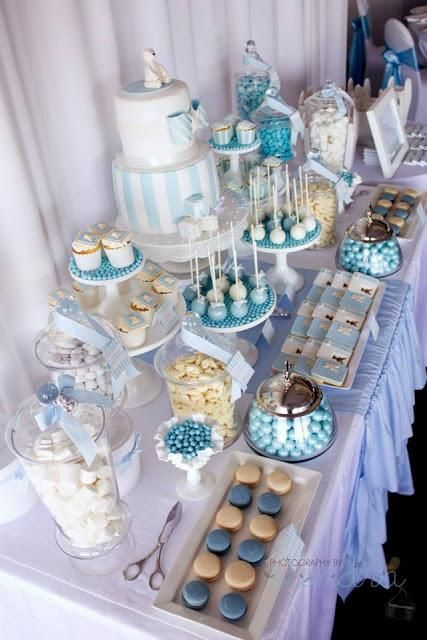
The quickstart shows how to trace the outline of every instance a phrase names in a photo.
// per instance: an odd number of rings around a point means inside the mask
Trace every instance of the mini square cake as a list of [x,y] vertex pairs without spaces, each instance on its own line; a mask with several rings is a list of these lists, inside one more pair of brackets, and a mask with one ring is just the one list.
[[153,295],[149,293],[145,292],[137,295],[131,301],[131,308],[135,311],[139,311],[146,321],[151,324],[155,311],[159,305],[158,299]]
[[342,346],[336,344],[326,339],[321,345],[317,353],[317,358],[322,358],[340,363],[348,366],[348,365],[353,353],[352,349]]
[[346,291],[342,299],[340,304],[340,308],[341,308],[361,314],[366,314],[370,306],[372,301],[369,295],[363,293],[351,291]]
[[326,287],[320,299],[320,303],[325,303],[334,307],[338,307],[341,299],[344,295],[345,291],[343,289],[339,289],[331,286],[332,287]]
[[312,377],[322,383],[330,384],[336,386],[342,386],[346,377],[348,369],[344,364],[322,358],[317,358],[313,366],[311,373]]
[[314,284],[322,287],[331,286],[333,281],[334,276],[334,272],[331,270],[327,269],[323,269],[319,271],[314,280]]
[[310,377],[312,368],[314,363],[314,359],[312,359],[300,356],[292,369],[293,371],[302,375]]
[[87,231],[79,231],[77,235],[72,243],[72,248],[74,253],[80,254],[89,254],[96,251],[100,249],[100,241],[99,237],[94,234]]
[[145,342],[146,336],[146,330],[148,325],[141,313],[135,312],[129,312],[123,314],[118,317],[116,325],[123,343],[125,347],[134,348],[141,346]]
[[305,297],[308,300],[312,302],[318,303],[324,290],[324,287],[323,287],[313,284],[309,291],[308,292]]
[[272,364],[272,373],[282,373],[285,369],[286,362],[293,366],[294,366],[299,357],[288,354],[283,353],[279,353],[275,359]]
[[352,276],[348,289],[355,292],[360,293],[366,294],[371,298],[373,298],[377,290],[379,285],[379,281],[375,278],[356,272]]
[[297,315],[303,316],[306,317],[311,317],[314,309],[317,303],[304,299],[297,311]]
[[302,355],[306,340],[307,339],[299,337],[290,334],[286,339],[281,348],[281,352],[286,354],[295,355]]
[[159,294],[170,293],[176,289],[178,281],[175,277],[166,273],[161,274],[153,283],[152,288],[155,292]]
[[320,341],[310,338],[306,341],[302,352],[302,356],[309,359],[315,359],[322,343]]
[[99,236],[102,237],[107,234],[113,229],[112,225],[109,224],[105,222],[101,221],[101,222],[89,226],[89,230],[90,232]]
[[319,318],[324,319],[329,321],[333,321],[337,308],[328,304],[322,303],[318,303],[313,312],[313,318]]
[[146,261],[143,267],[139,272],[136,277],[139,281],[145,283],[149,282],[153,282],[155,279],[159,277],[163,270],[156,264],[150,261]]
[[307,333],[308,337],[321,341],[324,339],[331,326],[331,322],[327,320],[319,318],[314,318],[311,323],[311,324]]
[[360,333],[357,329],[346,324],[342,324],[337,322],[333,322],[329,330],[326,335],[326,339],[331,341],[339,345],[342,345],[349,348],[354,348],[358,341]]
[[64,287],[60,287],[48,294],[48,307],[53,311],[55,310],[57,305],[65,300],[76,300],[76,298],[73,294],[72,291]]
[[365,314],[356,313],[340,307],[337,311],[334,319],[336,323],[337,322],[348,325],[354,327],[360,331],[362,327],[365,320]]
[[344,271],[337,271],[332,282],[332,287],[334,287],[338,289],[348,289],[350,281],[351,281],[352,275],[351,273]]
[[307,331],[311,325],[312,319],[301,316],[297,316],[292,326],[290,333],[294,335],[302,337],[307,338]]

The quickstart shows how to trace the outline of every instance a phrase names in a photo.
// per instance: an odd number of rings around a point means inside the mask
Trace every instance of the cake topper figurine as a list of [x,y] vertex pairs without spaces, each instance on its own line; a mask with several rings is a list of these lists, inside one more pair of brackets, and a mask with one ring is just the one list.
[[156,54],[153,48],[148,48],[143,51],[143,55],[145,75],[144,86],[147,88],[161,88],[163,84],[168,84],[172,79],[167,71],[156,59]]

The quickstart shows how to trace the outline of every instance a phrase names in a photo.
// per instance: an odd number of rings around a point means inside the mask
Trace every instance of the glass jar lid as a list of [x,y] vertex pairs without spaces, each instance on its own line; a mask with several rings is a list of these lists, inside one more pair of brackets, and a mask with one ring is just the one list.
[[306,377],[291,371],[290,365],[286,363],[283,373],[276,374],[268,378],[260,384],[257,390],[256,395],[257,404],[264,410],[280,418],[292,418],[305,416],[315,410],[319,405],[322,399],[322,394],[319,388],[313,381]]
[[[328,79],[322,88],[307,98],[305,104],[315,103],[319,107],[327,109],[339,110],[345,106],[348,111],[349,106],[353,104],[352,98],[335,83]],[[344,105],[340,105],[338,101],[342,101]]]
[[347,231],[351,239],[355,241],[374,244],[386,241],[393,237],[393,233],[388,223],[384,220],[373,217],[371,205],[365,215],[349,227]]
[[262,125],[290,127],[290,121],[288,116],[277,110],[272,108],[264,102],[250,114],[250,118],[255,124]]

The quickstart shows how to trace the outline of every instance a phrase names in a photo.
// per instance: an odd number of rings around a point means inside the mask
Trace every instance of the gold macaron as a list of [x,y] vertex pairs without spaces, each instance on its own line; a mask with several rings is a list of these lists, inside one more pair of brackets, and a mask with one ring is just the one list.
[[291,479],[287,473],[277,470],[270,473],[267,479],[267,485],[269,490],[274,493],[278,495],[283,495],[289,492],[291,488],[292,484]]
[[255,517],[250,521],[249,527],[251,534],[256,538],[261,541],[266,542],[273,540],[277,533],[277,525],[275,521],[271,516],[262,514]]
[[210,552],[201,552],[196,558],[193,563],[193,569],[197,576],[202,579],[208,581],[213,581],[217,579],[221,571],[221,561],[218,556]]
[[235,532],[239,530],[242,526],[243,522],[243,517],[242,513],[240,509],[234,506],[226,505],[219,510],[216,515],[216,521],[217,525],[226,530],[230,532]]
[[262,473],[260,469],[257,465],[251,463],[247,463],[239,466],[235,473],[235,478],[238,483],[244,484],[254,489],[258,484],[261,478]]
[[224,575],[225,581],[229,587],[236,591],[248,591],[254,586],[256,579],[256,572],[252,565],[245,561],[237,560],[228,565]]

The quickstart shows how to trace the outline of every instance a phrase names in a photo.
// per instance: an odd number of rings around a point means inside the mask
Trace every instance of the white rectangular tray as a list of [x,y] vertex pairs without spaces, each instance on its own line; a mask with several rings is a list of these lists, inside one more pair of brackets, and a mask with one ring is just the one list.
[[[402,230],[396,238],[399,240],[409,241],[413,239],[420,224],[424,224],[426,215],[424,205],[425,200],[424,197],[424,193],[421,193],[416,199],[410,214],[405,223],[405,225]],[[374,205],[385,186],[391,183],[383,184],[381,182],[373,192],[370,200],[373,207]],[[405,187],[396,184],[395,187],[405,191]]]
[[[247,453],[231,452],[212,493],[207,500],[203,513],[190,532],[182,549],[166,578],[153,605],[165,621],[187,629],[204,637],[227,638],[237,638],[245,640],[257,640],[262,634],[282,584],[289,571],[288,563],[273,563],[277,570],[271,571],[268,557],[271,547],[276,542],[276,551],[279,533],[291,523],[300,534],[317,490],[322,474],[312,470]],[[256,583],[253,589],[242,594],[248,605],[247,613],[239,622],[232,623],[224,619],[219,612],[218,605],[221,596],[226,593],[232,591],[225,582],[223,575],[225,565],[237,559],[237,546],[244,539],[252,537],[249,532],[249,522],[258,512],[256,505],[257,496],[268,490],[266,484],[267,474],[276,469],[282,469],[291,477],[293,485],[291,491],[282,497],[282,509],[276,518],[279,530],[276,540],[266,544],[267,560],[256,567]],[[260,485],[253,490],[252,505],[243,511],[244,523],[241,530],[232,534],[232,549],[221,559],[223,568],[220,578],[209,583],[210,597],[207,606],[201,611],[192,610],[183,605],[181,597],[182,588],[189,580],[198,579],[192,569],[193,562],[198,553],[205,549],[206,537],[209,531],[218,527],[215,523],[215,516],[219,508],[226,503],[227,492],[233,483],[236,467],[247,462],[251,462],[262,468],[263,474]]]

